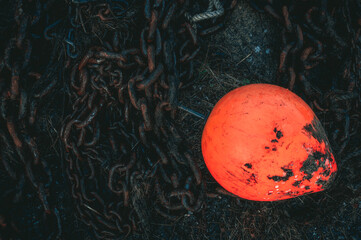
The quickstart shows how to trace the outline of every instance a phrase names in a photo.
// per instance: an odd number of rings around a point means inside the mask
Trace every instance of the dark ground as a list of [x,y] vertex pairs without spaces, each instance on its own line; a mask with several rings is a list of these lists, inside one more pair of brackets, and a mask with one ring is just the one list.
[[[177,218],[174,222],[165,219],[157,215],[151,215],[150,220],[143,222],[142,229],[148,229],[148,232],[135,232],[127,239],[287,239],[344,239],[361,240],[361,158],[357,157],[346,160],[336,156],[336,160],[339,168],[337,178],[332,187],[325,191],[318,193],[277,202],[253,202],[225,195],[219,195],[213,198],[207,198],[200,211],[195,213],[190,212]],[[201,51],[196,60],[195,77],[191,86],[181,91],[180,100],[181,104],[205,115],[209,114],[216,103],[221,97],[234,88],[252,83],[275,83],[281,48],[281,27],[276,21],[267,15],[259,13],[249,6],[248,1],[240,0],[226,24],[226,29],[206,38]],[[210,175],[204,164],[200,148],[201,135],[205,122],[185,112],[179,112],[176,120],[187,140],[202,171],[203,179],[206,183],[208,192],[214,192],[218,185]],[[57,193],[56,200],[59,210],[68,213],[62,216],[63,223],[64,239],[94,239],[87,226],[80,221],[79,216],[69,214],[69,208],[71,199],[66,189],[61,188],[52,190]],[[38,231],[39,222],[42,217],[42,208],[37,198],[28,193],[23,200],[23,207],[17,210],[19,217],[25,212],[28,231],[28,239],[34,239],[34,232]],[[56,128],[50,128],[48,137],[41,140],[44,144],[48,141],[55,143],[48,149],[41,149],[49,159],[59,159],[62,154],[57,152],[60,142]],[[54,116],[40,120],[56,124],[58,119]],[[61,165],[55,169],[58,173],[54,179],[61,182]],[[361,145],[361,141],[358,136],[351,145],[357,146]],[[6,185],[4,173],[1,173],[1,186]],[[144,208],[144,215],[153,214],[150,209]],[[152,207],[153,199],[147,198],[147,204]],[[320,120],[325,123],[321,113]],[[68,186],[63,183],[56,186]]]

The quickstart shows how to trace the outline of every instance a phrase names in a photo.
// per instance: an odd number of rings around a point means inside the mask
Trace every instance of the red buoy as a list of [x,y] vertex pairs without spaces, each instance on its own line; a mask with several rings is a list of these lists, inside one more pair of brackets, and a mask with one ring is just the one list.
[[203,132],[202,141],[202,151],[205,163],[210,172],[217,182],[230,192],[242,198],[258,201],[272,201],[293,198],[305,194],[322,191],[328,187],[336,175],[337,166],[325,132],[320,122],[310,107],[299,97],[287,89],[275,85],[265,84],[252,84],[235,89],[224,96],[215,106],[208,119]]

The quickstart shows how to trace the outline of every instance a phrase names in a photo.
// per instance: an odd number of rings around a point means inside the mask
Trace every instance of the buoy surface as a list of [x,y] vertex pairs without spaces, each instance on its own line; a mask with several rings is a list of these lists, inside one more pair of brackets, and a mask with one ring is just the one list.
[[217,182],[230,192],[242,198],[258,201],[273,201],[291,198],[310,193],[322,191],[328,187],[336,175],[337,166],[325,132],[320,122],[312,110],[302,99],[292,92],[279,86],[268,84],[251,84],[236,89],[225,95],[216,105],[209,116],[202,135],[202,153],[207,167]]

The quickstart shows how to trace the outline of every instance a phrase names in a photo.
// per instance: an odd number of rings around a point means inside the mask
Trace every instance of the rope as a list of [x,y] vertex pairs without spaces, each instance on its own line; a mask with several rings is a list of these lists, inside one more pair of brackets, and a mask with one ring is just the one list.
[[[191,23],[195,23],[201,21],[218,17],[223,15],[224,13],[224,9],[222,5],[219,0],[209,0],[209,3],[207,11],[202,13],[196,14],[194,16],[190,16],[187,12],[185,15]],[[215,10],[212,9],[215,8]]]

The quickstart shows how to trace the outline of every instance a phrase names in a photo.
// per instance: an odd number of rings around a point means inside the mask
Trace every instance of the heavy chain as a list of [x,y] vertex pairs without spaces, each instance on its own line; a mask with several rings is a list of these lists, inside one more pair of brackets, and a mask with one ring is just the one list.
[[[143,208],[151,207],[162,216],[173,220],[189,211],[195,212],[201,208],[205,192],[198,166],[192,158],[187,146],[171,119],[178,107],[178,92],[180,87],[190,81],[193,75],[193,61],[200,49],[197,35],[189,23],[185,21],[183,14],[189,3],[181,1],[154,1],[146,0],[143,7],[144,16],[138,20],[143,25],[141,30],[133,34],[139,41],[130,36],[132,42],[127,49],[119,43],[120,35],[118,31],[108,32],[110,41],[102,45],[90,47],[82,58],[74,64],[70,72],[71,99],[73,110],[66,119],[61,134],[67,154],[67,173],[71,182],[73,198],[76,202],[78,213],[82,220],[93,229],[95,234],[99,239],[126,236],[140,227],[149,232],[149,211]],[[99,21],[107,22],[110,18],[111,6],[107,6],[101,11],[110,15],[103,14]],[[81,5],[76,7],[94,11],[90,4],[86,7]],[[157,200],[150,205],[144,196]]]
[[[19,230],[18,226],[22,219],[13,219],[13,212],[25,198],[28,191],[25,187],[30,183],[30,189],[34,190],[43,207],[44,217],[38,220],[44,223],[54,218],[58,221],[58,226],[60,226],[60,219],[58,210],[49,204],[48,195],[51,190],[53,183],[53,175],[48,162],[40,153],[38,146],[38,140],[35,133],[37,130],[37,113],[39,101],[37,93],[42,90],[35,82],[39,83],[47,81],[48,75],[39,73],[30,63],[34,57],[33,50],[34,38],[30,33],[30,29],[39,26],[41,18],[42,10],[43,5],[40,0],[31,1],[21,0],[13,2],[15,10],[13,20],[15,30],[7,42],[0,65],[0,94],[1,98],[0,109],[0,157],[3,167],[10,178],[7,183],[16,187],[0,193],[2,204],[6,208],[1,208],[0,216],[4,225],[2,225],[4,232],[10,234],[2,236],[6,238],[16,237],[22,236],[23,232]],[[54,229],[51,223],[47,223],[49,229]]]
[[[199,169],[186,142],[173,120],[178,109],[188,109],[178,104],[179,90],[191,83],[194,72],[194,59],[200,51],[200,35],[205,35],[220,29],[219,20],[215,26],[205,23],[195,29],[184,15],[192,5],[188,0],[147,0],[142,3],[138,1],[108,1],[102,4],[95,1],[60,1],[18,0],[14,5],[14,16],[10,22],[16,30],[5,42],[0,42],[5,47],[0,62],[0,150],[1,170],[6,170],[8,186],[1,185],[1,206],[8,206],[0,209],[0,238],[23,238],[31,234],[42,239],[65,238],[68,233],[63,230],[62,221],[72,219],[72,209],[76,211],[77,218],[90,227],[97,239],[112,239],[124,237],[135,231],[151,232],[150,222],[161,216],[173,220],[189,212],[198,212],[202,207],[205,195],[205,186]],[[61,140],[61,148],[57,147],[59,136]],[[211,7],[221,8],[218,2]],[[229,12],[228,4],[223,10]],[[59,7],[59,14],[54,10]]]

